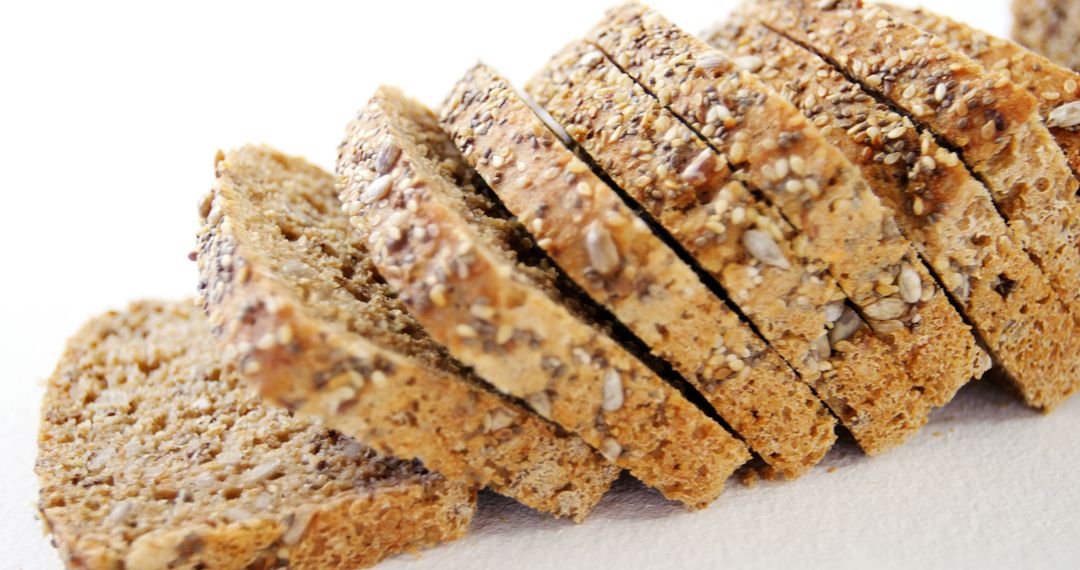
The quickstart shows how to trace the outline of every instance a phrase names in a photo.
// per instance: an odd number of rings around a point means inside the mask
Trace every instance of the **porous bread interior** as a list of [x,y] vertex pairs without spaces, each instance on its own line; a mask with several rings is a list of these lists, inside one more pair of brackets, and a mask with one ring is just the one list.
[[411,356],[435,366],[460,372],[462,366],[449,357],[443,347],[434,342],[397,299],[392,289],[385,284],[370,261],[361,236],[351,228],[347,215],[341,211],[332,176],[313,166],[270,152],[246,152],[242,151],[229,154],[233,174],[227,174],[229,185],[222,184],[216,189],[221,199],[227,200],[231,225],[240,247],[252,266],[264,271],[320,319],[332,327],[344,325],[349,331],[382,346]]
[[361,443],[261,402],[220,355],[202,313],[189,301],[181,303],[139,303],[128,312],[113,313],[91,321],[73,340],[50,381],[43,409],[37,470],[42,482],[40,507],[55,532],[99,553],[95,559],[120,561],[139,537],[157,529],[179,529],[193,525],[221,526],[238,521],[272,521],[286,528],[307,510],[384,487],[440,479],[414,463],[379,456]]

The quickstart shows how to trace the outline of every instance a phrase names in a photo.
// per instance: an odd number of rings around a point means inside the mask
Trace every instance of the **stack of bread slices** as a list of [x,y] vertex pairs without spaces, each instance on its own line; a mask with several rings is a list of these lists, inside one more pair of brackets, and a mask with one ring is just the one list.
[[643,4],[615,7],[586,37],[563,48],[521,91],[483,63],[467,71],[437,113],[391,87],[380,88],[347,127],[334,174],[262,146],[218,154],[213,189],[199,205],[197,301],[145,302],[96,318],[74,337],[48,386],[40,438],[41,511],[65,562],[71,568],[353,568],[465,534],[478,490],[487,488],[549,515],[582,522],[622,470],[692,510],[717,500],[728,478],[746,464],[766,476],[795,480],[825,457],[841,427],[871,456],[902,444],[965,384],[993,369],[1027,405],[1049,412],[1080,386],[1080,199],[1080,76],[1014,44],[930,13],[850,0],[758,0],[696,38]]

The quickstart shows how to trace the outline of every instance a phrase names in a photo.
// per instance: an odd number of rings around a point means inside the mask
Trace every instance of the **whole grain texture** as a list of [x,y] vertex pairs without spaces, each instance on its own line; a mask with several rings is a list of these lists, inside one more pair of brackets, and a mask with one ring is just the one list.
[[492,215],[496,206],[470,186],[473,175],[431,111],[393,89],[381,88],[353,121],[339,153],[338,169],[343,199],[358,232],[365,237],[375,264],[421,323],[455,355],[501,391],[525,400],[535,412],[576,433],[615,463],[667,496],[692,508],[703,507],[718,496],[731,473],[749,457],[745,445],[726,432],[601,329],[571,309],[573,301],[557,291],[551,273],[540,266],[522,263],[518,256],[525,236],[514,221]]
[[111,312],[91,320],[69,342],[49,383],[43,406],[36,471],[41,485],[39,509],[67,568],[129,570],[220,568],[355,568],[369,566],[394,553],[413,550],[464,535],[475,509],[475,491],[422,468],[418,463],[382,456],[351,438],[267,404],[242,381],[232,362],[222,354],[202,313],[189,301],[176,303],[136,302],[123,312]]
[[[861,171],[875,193],[894,211],[901,230],[910,238],[974,326],[998,364],[1023,394],[1054,393],[1066,390],[1078,367],[1074,316],[1055,294],[1045,276],[1023,250],[994,207],[988,191],[968,171],[955,154],[939,146],[932,136],[877,100],[814,53],[757,23],[734,18],[705,36],[709,42],[734,54],[738,58],[754,58],[762,64],[757,74],[800,109]],[[905,278],[900,286],[910,287]]]
[[[998,209],[1027,253],[1035,259],[1057,294],[1070,307],[1080,298],[1080,206],[1076,199],[1077,184],[1065,156],[1038,115],[1038,101],[1003,74],[988,71],[973,60],[949,47],[944,40],[899,20],[881,8],[852,0],[829,2],[767,0],[746,6],[743,11],[776,31],[809,48],[872,93],[887,99],[915,122],[949,143],[988,189]],[[1024,394],[1029,406],[1050,410],[1075,390],[1075,379],[1069,378],[1064,390]]]
[[774,471],[793,479],[818,462],[834,442],[834,419],[792,369],[699,279],[689,265],[682,261],[610,187],[558,139],[506,80],[485,64],[476,66],[458,83],[443,109],[441,122],[471,165],[486,179],[494,192],[562,269],[596,300],[604,305],[654,351],[681,373]]
[[[807,237],[805,245],[808,256],[824,261],[842,290],[904,365],[899,377],[881,370],[888,363],[848,361],[866,383],[846,386],[846,393],[820,394],[835,409],[850,406],[848,423],[868,429],[859,442],[869,451],[879,451],[898,444],[925,423],[931,409],[949,402],[961,385],[990,366],[984,352],[976,346],[970,330],[944,296],[897,227],[890,212],[870,190],[858,171],[798,110],[718,50],[686,34],[656,12],[637,4],[628,4],[613,10],[588,36],[610,59],[711,145],[758,190],[775,205],[792,226]],[[900,290],[900,275],[909,267],[929,289],[926,296],[906,301]]]
[[569,435],[487,387],[430,338],[375,272],[361,238],[354,233],[338,200],[333,176],[306,162],[263,147],[248,147],[217,157],[216,184],[202,203],[198,251],[201,296],[214,331],[225,345],[226,355],[237,361],[246,379],[258,387],[264,396],[301,413],[317,416],[334,428],[397,457],[417,458],[446,476],[479,487],[485,486],[541,511],[580,520],[593,508],[619,472],[578,437]]

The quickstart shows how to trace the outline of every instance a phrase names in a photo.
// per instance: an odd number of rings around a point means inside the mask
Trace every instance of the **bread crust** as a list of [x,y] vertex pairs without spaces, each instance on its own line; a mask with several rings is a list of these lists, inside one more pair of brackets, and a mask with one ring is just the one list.
[[[693,509],[703,507],[720,495],[725,481],[749,456],[745,447],[605,333],[573,314],[533,270],[519,265],[502,232],[513,230],[464,202],[478,195],[460,188],[453,174],[464,162],[429,110],[391,88],[381,88],[349,127],[347,138],[339,152],[342,199],[369,245],[375,264],[431,335],[498,389],[528,402],[533,410],[575,433],[644,482]],[[390,167],[378,159],[389,151],[397,157]]]
[[[870,319],[886,349],[903,363],[903,370],[881,370],[896,360],[868,361],[852,369],[870,373],[853,375],[867,379],[881,377],[889,380],[869,381],[849,392],[832,395],[817,391],[835,409],[855,404],[873,409],[874,417],[853,417],[845,425],[870,423],[876,433],[856,434],[865,450],[877,452],[897,444],[924,424],[931,409],[948,402],[964,382],[988,369],[989,359],[975,344],[971,331],[934,285],[925,267],[895,226],[891,215],[874,196],[857,170],[797,110],[746,71],[742,71],[723,54],[684,33],[655,12],[634,3],[610,11],[607,20],[591,32],[589,39],[620,67],[711,143],[751,184],[775,203],[787,220],[805,236],[808,256],[824,261],[849,299]],[[897,279],[905,266],[915,271],[932,292],[908,305],[899,299]]]
[[[569,435],[485,387],[458,364],[410,355],[374,336],[380,331],[356,330],[342,315],[323,312],[318,303],[376,303],[375,297],[387,298],[385,319],[410,322],[401,304],[361,278],[366,252],[350,245],[351,230],[337,203],[334,177],[307,163],[266,148],[246,147],[238,151],[219,155],[215,164],[217,181],[203,208],[198,250],[202,299],[215,331],[246,376],[264,396],[297,412],[322,417],[327,425],[397,457],[417,458],[446,476],[479,487],[485,486],[544,512],[581,522],[618,475],[618,471],[576,436]],[[288,253],[283,261],[270,255],[296,246],[280,235],[292,224],[300,224],[330,233],[307,246],[341,259],[340,272],[318,273],[300,254]],[[258,195],[295,193],[296,207],[288,208],[256,202]],[[329,204],[320,211],[302,212],[303,203],[321,201]],[[313,292],[303,293],[297,286],[313,282]],[[424,336],[419,347],[436,346]],[[415,324],[406,333],[421,336]]]
[[[1080,74],[1056,63],[1010,40],[994,36],[952,19],[923,9],[910,9],[888,4],[881,5],[895,16],[942,39],[952,48],[965,54],[989,70],[1000,72],[1008,76],[1013,83],[1029,92],[1038,102],[1040,115],[1064,153],[1074,174],[1080,173]],[[1060,126],[1076,122],[1072,127]],[[1078,117],[1071,120],[1067,115]]]
[[[853,0],[830,2],[827,10],[808,0],[784,2],[767,0],[746,8],[746,13],[797,42],[807,46],[869,90],[890,100],[918,123],[959,149],[964,161],[987,186],[998,209],[1028,254],[1034,257],[1060,297],[1072,308],[1080,297],[1080,206],[1076,197],[1078,184],[1063,154],[1038,115],[1038,101],[1002,74],[989,72],[968,57],[948,47],[943,40],[899,20],[881,8]],[[1061,402],[1049,393],[1046,400],[1028,401],[1031,406],[1049,410]]]
[[[36,469],[41,485],[40,510],[67,567],[88,569],[247,568],[286,564],[295,568],[354,568],[371,566],[387,556],[464,536],[475,509],[475,490],[422,469],[418,464],[374,455],[354,441],[261,402],[221,354],[202,315],[191,300],[173,303],[139,301],[122,312],[111,312],[89,321],[69,342],[45,393]],[[270,480],[252,476],[268,460],[276,461],[277,478]],[[284,461],[284,457],[315,447],[310,463]],[[251,507],[259,494],[279,495],[255,513]],[[219,448],[231,439],[248,443],[237,452]],[[232,488],[235,498],[210,493],[215,485]],[[209,475],[221,477],[207,489],[202,479]],[[159,413],[168,425],[153,429]],[[274,436],[276,448],[257,441]]]
[[[605,306],[658,356],[666,360],[705,397],[717,412],[774,471],[790,479],[796,478],[823,458],[835,439],[833,418],[805,383],[800,382],[791,368],[703,283],[691,269],[622,200],[618,194],[563,145],[505,79],[481,63],[460,80],[442,111],[441,122],[467,159],[515,217],[523,223],[554,261],[595,300]],[[602,249],[610,240],[615,256],[612,268]]]
[[1045,276],[1026,255],[995,209],[986,187],[973,178],[955,154],[939,146],[932,136],[866,93],[812,52],[757,23],[742,21],[736,18],[706,34],[706,41],[741,58],[754,58],[763,65],[756,74],[801,110],[861,171],[873,190],[894,213],[901,230],[908,236],[979,332],[982,340],[1019,391],[1031,400],[1047,399],[1045,395],[1067,392],[1076,373],[1080,348],[1073,332],[1075,324],[1066,306],[1057,298]]

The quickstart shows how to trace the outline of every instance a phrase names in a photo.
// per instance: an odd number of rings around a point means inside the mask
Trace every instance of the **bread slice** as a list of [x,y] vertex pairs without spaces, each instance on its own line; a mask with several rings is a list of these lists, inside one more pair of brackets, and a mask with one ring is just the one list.
[[266,148],[248,147],[216,158],[217,181],[202,207],[203,225],[199,233],[200,290],[216,333],[263,395],[300,412],[321,417],[328,425],[394,456],[418,459],[451,479],[487,487],[544,512],[581,521],[618,475],[618,470],[577,437],[564,432],[486,387],[426,334],[375,272],[362,243],[352,230],[338,200],[334,177],[307,163]]
[[[725,55],[678,29],[656,12],[634,3],[610,11],[607,19],[591,32],[589,39],[627,73],[716,148],[751,185],[776,204],[788,221],[805,236],[806,256],[824,261],[843,291],[889,345],[889,349],[903,364],[903,369],[879,375],[878,371],[889,364],[873,364],[853,376],[865,379],[848,394],[837,394],[830,406],[856,405],[872,411],[872,416],[860,414],[851,418],[847,424],[872,422],[874,430],[859,441],[867,451],[879,451],[897,444],[924,424],[931,409],[948,402],[963,383],[986,370],[990,361],[976,345],[970,330],[937,287],[888,212],[870,190],[856,168],[812,126],[802,114],[748,72],[741,72]],[[897,281],[908,267],[935,293],[905,302]]]
[[658,356],[667,361],[707,399],[716,411],[772,469],[788,478],[796,478],[822,458],[835,440],[833,418],[805,383],[800,382],[791,368],[700,280],[693,270],[624,203],[618,194],[562,143],[501,75],[480,63],[457,84],[442,110],[441,122],[471,165],[480,173],[507,209],[521,221],[551,258],[591,297],[606,307]]
[[1080,40],[1080,0],[1039,0],[1033,3],[1029,0],[1012,0],[1014,20],[1013,37],[1022,44],[1040,53],[1061,64],[1080,71],[1080,53],[1076,48]]
[[[991,35],[954,20],[923,9],[910,9],[888,4],[881,5],[895,16],[942,39],[951,47],[972,58],[987,69],[1004,73],[1018,86],[1027,90],[1038,101],[1040,114],[1055,140],[1064,152],[1074,173],[1080,173],[1080,75],[1072,70],[1054,63],[1048,59],[1009,40]],[[1080,26],[1080,8],[1077,22]]]
[[472,174],[431,111],[392,88],[381,88],[348,128],[348,135],[338,154],[342,198],[360,234],[366,239],[375,265],[433,337],[498,389],[527,401],[535,411],[574,432],[645,483],[692,508],[703,507],[719,495],[728,476],[750,457],[745,447],[603,331],[570,310],[576,300],[557,292],[550,272],[519,262],[517,251],[525,252],[519,225],[494,215],[497,207],[467,185]]
[[704,36],[707,42],[736,56],[762,62],[757,75],[800,108],[833,144],[858,166],[876,194],[894,211],[900,228],[910,238],[971,321],[1005,373],[1029,400],[1047,399],[1047,395],[1070,391],[1080,365],[1074,319],[1036,265],[1028,258],[995,209],[986,187],[973,178],[955,154],[939,146],[932,136],[863,91],[817,55],[756,22],[734,18]]
[[[823,3],[806,0],[790,1],[765,0],[746,7],[745,13],[799,43],[807,46],[872,93],[884,97],[910,117],[916,123],[950,143],[990,192],[995,204],[1027,252],[1035,259],[1059,295],[1072,308],[1080,297],[1080,203],[1075,196],[1078,185],[1061,150],[1041,121],[1036,100],[1001,73],[991,73],[964,55],[949,48],[943,40],[899,20],[882,9],[851,0]],[[1062,401],[1049,393],[1047,399],[1027,402],[1048,411]]]
[[203,314],[189,301],[178,303],[144,301],[91,320],[71,339],[49,383],[43,406],[36,471],[40,481],[40,510],[67,568],[132,570],[218,568],[354,568],[370,566],[389,555],[464,536],[475,509],[475,490],[423,469],[418,463],[381,456],[353,439],[264,403],[242,382],[236,369],[216,345]]

